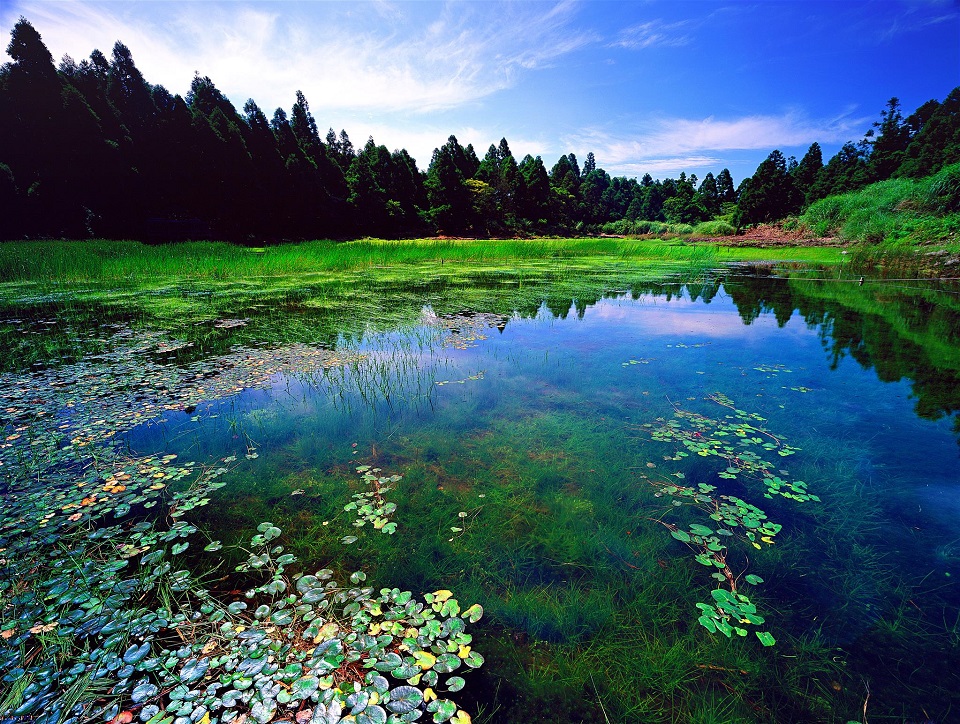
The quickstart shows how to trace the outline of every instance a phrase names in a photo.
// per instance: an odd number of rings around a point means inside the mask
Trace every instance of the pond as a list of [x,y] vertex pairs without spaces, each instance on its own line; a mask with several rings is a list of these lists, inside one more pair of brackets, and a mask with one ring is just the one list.
[[[118,511],[128,521],[150,516],[147,482],[174,488],[196,468],[215,472],[216,481],[184,518],[221,543],[185,554],[194,568],[223,561],[205,585],[222,598],[250,585],[232,570],[248,556],[239,550],[264,520],[283,530],[279,541],[305,571],[328,566],[339,575],[362,569],[370,586],[423,593],[451,590],[462,607],[480,603],[484,617],[469,627],[477,659],[462,653],[465,687],[452,698],[477,722],[582,721],[948,721],[960,712],[960,417],[960,297],[957,289],[918,281],[837,279],[833,273],[799,269],[780,275],[765,267],[733,267],[689,276],[667,276],[621,287],[600,278],[579,298],[545,284],[512,310],[509,299],[458,308],[458,288],[408,290],[401,319],[382,324],[356,319],[322,345],[255,339],[251,316],[217,319],[221,340],[209,349],[112,319],[76,333],[98,342],[73,359],[5,373],[1,382],[7,507],[1,543],[23,534],[31,514],[54,527],[61,518],[103,529]],[[43,320],[25,312],[7,321],[43,339]],[[42,506],[31,476],[49,492],[92,483]],[[321,312],[290,308],[291,326]],[[269,714],[277,721],[303,710],[292,705]],[[472,282],[496,289],[496,277]],[[82,515],[108,501],[101,515]]]

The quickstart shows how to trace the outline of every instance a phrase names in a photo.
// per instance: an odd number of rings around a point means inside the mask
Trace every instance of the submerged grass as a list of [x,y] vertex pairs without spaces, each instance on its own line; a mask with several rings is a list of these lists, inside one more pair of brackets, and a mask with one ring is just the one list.
[[[827,617],[838,631],[863,619],[856,607],[865,597],[844,584],[858,581],[872,599],[883,602],[883,580],[869,547],[860,555],[851,549],[872,531],[862,491],[843,486],[849,469],[827,467],[841,449],[814,449],[803,458],[803,476],[824,493],[829,512],[861,511],[856,521],[829,519],[837,540],[793,535],[754,562],[752,569],[775,581],[810,581],[795,592],[789,582],[775,591],[780,597],[821,600],[834,588],[850,608],[831,620],[832,604],[776,614],[781,648],[774,652],[706,636],[689,618],[703,582],[680,548],[656,526],[642,522],[650,512],[652,490],[628,471],[644,465],[653,451],[635,447],[616,434],[618,423],[597,424],[591,410],[576,411],[576,400],[560,400],[548,415],[508,415],[479,434],[462,435],[482,410],[466,403],[449,412],[442,428],[425,425],[409,437],[364,451],[364,460],[406,470],[399,518],[417,522],[357,552],[370,562],[377,580],[423,588],[455,586],[461,595],[484,605],[489,623],[481,634],[490,667],[468,691],[496,714],[476,721],[819,721],[857,710],[859,692],[848,678],[834,640],[809,634],[809,617]],[[262,467],[250,472],[250,495],[241,480],[213,511],[238,511],[220,522],[227,528],[242,527],[245,514],[255,518],[265,511],[304,532],[296,554],[310,558],[305,546],[328,547],[332,541],[322,521],[336,515],[337,500],[346,497],[320,468],[279,479]],[[815,525],[817,511],[806,521],[792,520],[792,530]],[[519,412],[530,403],[521,394],[514,402]],[[334,452],[321,456],[337,471]],[[292,488],[308,490],[305,496],[289,497]],[[853,553],[854,575],[844,561]]]

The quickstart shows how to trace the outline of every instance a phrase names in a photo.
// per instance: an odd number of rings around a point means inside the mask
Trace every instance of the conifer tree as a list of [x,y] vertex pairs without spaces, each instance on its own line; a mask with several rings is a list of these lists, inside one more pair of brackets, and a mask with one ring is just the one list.
[[819,143],[813,142],[797,166],[791,173],[797,192],[803,196],[804,205],[808,206],[819,198],[816,194],[818,193],[817,181],[823,169],[822,151]]
[[738,228],[743,225],[775,221],[799,210],[800,206],[799,198],[791,177],[788,173],[786,160],[779,150],[775,150],[760,164],[745,189],[739,196],[738,207],[735,218]]

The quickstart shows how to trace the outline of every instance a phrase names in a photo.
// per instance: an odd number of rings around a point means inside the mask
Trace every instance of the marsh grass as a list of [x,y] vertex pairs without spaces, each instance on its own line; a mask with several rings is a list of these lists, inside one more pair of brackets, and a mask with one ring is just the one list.
[[53,285],[71,282],[107,281],[143,285],[162,279],[235,280],[324,272],[338,272],[383,266],[425,263],[473,263],[568,259],[593,256],[655,258],[682,256],[674,246],[649,242],[585,239],[494,240],[488,241],[432,239],[393,241],[366,239],[352,242],[316,241],[254,249],[215,242],[190,242],[159,246],[151,246],[129,241],[74,241],[10,242],[0,245],[0,282],[31,281]]
[[[400,447],[388,443],[376,450],[376,461],[404,462],[406,471],[400,515],[417,526],[402,526],[395,536],[365,542],[354,552],[366,559],[379,581],[403,581],[414,587],[456,586],[459,594],[484,605],[488,622],[482,631],[490,672],[482,674],[475,693],[496,715],[490,721],[529,721],[549,715],[563,721],[794,721],[818,719],[858,703],[831,687],[834,680],[849,685],[829,643],[782,636],[783,657],[737,642],[719,642],[700,633],[688,613],[699,597],[698,571],[659,529],[637,523],[650,501],[648,486],[640,482],[624,491],[630,464],[649,457],[643,450],[627,457],[609,426],[586,424],[585,418],[562,406],[547,414],[528,416],[518,430],[515,421],[466,438],[444,429],[423,428]],[[269,467],[251,471],[250,484],[258,486],[255,497],[239,496],[240,480],[229,497],[237,514],[255,517],[265,512],[254,502],[262,496],[275,519],[303,532],[294,550],[308,560],[334,543],[324,520],[334,516],[349,492],[348,479],[329,454],[330,470],[304,470],[275,481]],[[831,562],[813,556],[823,542],[795,537],[753,562],[752,569],[774,580],[809,576],[824,590],[852,577],[849,567],[827,576]],[[803,462],[808,479],[843,478],[846,468],[825,469],[834,450],[823,448]],[[839,558],[870,529],[838,520],[846,537],[827,543]],[[840,486],[828,509],[864,509],[863,501]],[[856,558],[860,581],[876,561],[867,553]],[[805,631],[808,625],[778,610],[783,625]],[[242,528],[243,518],[228,518],[221,525]],[[289,498],[290,488],[307,488],[307,496]],[[354,562],[346,558],[330,565],[347,570]],[[460,412],[465,420],[479,414],[467,405]]]
[[[180,364],[224,351],[237,344],[277,344],[296,342],[334,346],[340,338],[359,339],[365,332],[392,329],[416,321],[424,304],[441,313],[471,308],[509,315],[534,316],[548,294],[567,310],[575,299],[579,311],[611,290],[642,285],[666,275],[703,276],[721,261],[782,259],[784,251],[764,249],[718,249],[715,245],[644,239],[428,240],[401,241],[311,242],[255,249],[219,243],[195,242],[157,246],[118,241],[9,242],[0,245],[0,344],[12,352],[0,359],[0,369],[20,369],[51,359],[76,358],[101,351],[105,326],[114,325],[167,330],[185,343],[173,359]],[[834,250],[799,249],[790,251],[789,257],[831,264],[841,260]]]
[[703,245],[653,238],[618,239],[604,238],[559,239],[544,238],[529,240],[449,240],[423,239],[396,241],[369,239],[348,242],[314,241],[255,249],[216,242],[191,242],[154,246],[132,241],[108,241],[104,240],[3,242],[0,246],[0,283],[31,284],[42,290],[53,290],[64,284],[109,282],[119,287],[152,288],[164,281],[190,280],[211,282],[244,280],[263,285],[268,279],[294,275],[299,277],[399,265],[494,264],[501,267],[524,262],[582,262],[589,259],[644,262],[663,260],[672,261],[715,262],[742,256],[742,252]]

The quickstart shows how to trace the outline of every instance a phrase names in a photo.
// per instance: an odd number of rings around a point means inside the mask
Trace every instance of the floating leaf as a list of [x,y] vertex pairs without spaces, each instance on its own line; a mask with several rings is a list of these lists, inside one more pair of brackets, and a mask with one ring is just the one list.
[[123,661],[128,664],[135,664],[142,660],[149,653],[150,649],[149,643],[144,643],[139,646],[135,645],[131,645],[123,655]]
[[141,704],[156,695],[159,691],[157,686],[148,682],[144,682],[135,687],[131,694],[131,699],[134,704]]
[[446,681],[446,686],[449,691],[454,692],[461,691],[459,690],[463,689],[466,683],[462,677],[455,676],[449,677]]
[[180,674],[181,680],[188,683],[198,680],[205,674],[209,667],[209,660],[205,658],[201,659],[191,659],[186,662],[182,668]]
[[427,651],[415,651],[413,654],[417,664],[421,669],[425,670],[434,666],[437,662],[437,657]]
[[773,635],[768,632],[763,631],[759,631],[755,633],[765,648],[766,647],[775,646],[776,640]]
[[457,709],[456,704],[449,700],[436,700],[437,707],[433,717],[433,722],[443,722],[447,721],[456,715]]
[[305,699],[309,697],[319,689],[320,681],[316,676],[308,675],[295,680],[291,686],[291,690],[296,698]]
[[390,690],[390,701],[385,704],[386,708],[396,714],[404,714],[417,708],[424,700],[423,695],[420,690],[412,686],[400,686]]
[[467,619],[471,623],[476,623],[483,616],[483,608],[478,603],[471,606],[461,614],[463,618]]

